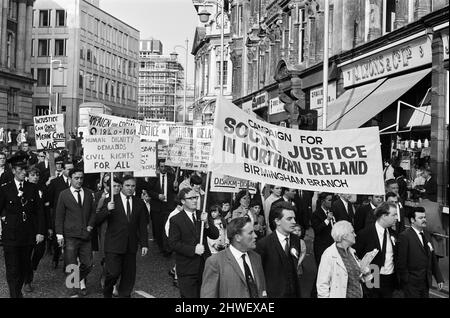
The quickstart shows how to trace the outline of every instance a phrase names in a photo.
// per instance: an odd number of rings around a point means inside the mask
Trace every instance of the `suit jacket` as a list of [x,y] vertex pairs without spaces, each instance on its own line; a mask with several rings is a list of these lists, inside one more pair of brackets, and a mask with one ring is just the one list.
[[373,209],[371,204],[369,203],[370,204],[363,205],[358,208],[355,213],[354,222],[354,229],[355,233],[359,233],[358,232],[366,227],[366,224],[371,224],[373,220],[374,222],[375,220],[373,214],[374,209]]
[[49,185],[48,190],[48,197],[50,205],[50,208],[56,208],[57,203],[60,193],[64,190],[69,188],[65,182],[63,176],[59,176],[58,178],[52,179]]
[[297,209],[296,214],[296,219],[297,223],[301,225],[305,230],[311,227],[310,226],[312,215],[312,199],[315,191],[298,190],[294,198],[294,202]]
[[316,256],[316,259],[320,259],[320,257],[327,248],[335,242],[331,236],[332,225],[329,222],[328,226],[324,221],[328,218],[325,212],[320,205],[317,210],[313,214],[311,220],[311,224],[314,231],[314,240],[313,244],[314,248],[314,252]]
[[219,232],[216,226],[208,218],[209,225],[208,229],[204,229],[203,241],[202,243],[206,249],[202,256],[195,254],[195,247],[200,241],[201,224],[200,219],[200,211],[197,211],[196,217],[197,221],[194,227],[194,224],[184,210],[170,218],[169,236],[168,241],[170,249],[174,251],[178,275],[196,275],[202,272],[205,259],[211,255],[207,242],[207,238],[216,239],[219,237]]
[[0,187],[4,186],[10,182],[13,181],[14,177],[14,176],[9,168],[5,166],[4,171],[0,176]]
[[333,211],[336,222],[343,220],[345,220],[353,224],[354,224],[354,215],[355,217],[354,211],[355,211],[352,203],[348,201],[348,213],[347,211],[344,205],[344,204],[340,198],[336,199],[332,204],[331,210]]
[[172,187],[175,180],[175,176],[166,172],[167,192],[167,196],[166,201],[162,201],[157,197],[161,194],[164,194],[164,191],[161,186],[160,181],[160,176],[154,177],[149,178],[147,191],[151,198],[151,203],[152,212],[163,212],[172,211],[175,207],[175,200],[178,190],[179,189]]
[[260,255],[266,279],[267,289],[267,294],[269,298],[300,297],[300,288],[297,273],[297,268],[298,258],[291,255],[291,249],[296,248],[298,257],[300,256],[300,238],[293,234],[290,235],[289,242],[290,242],[289,255],[286,255],[278,239],[276,231],[257,242],[255,251]]
[[137,253],[139,243],[143,247],[148,247],[148,236],[146,218],[146,208],[142,200],[132,195],[132,207],[130,221],[128,221],[125,208],[122,201],[120,194],[114,196],[115,209],[110,211],[107,210],[106,205],[96,214],[97,223],[102,223],[105,219],[107,223],[107,228],[105,236],[104,252],[120,254],[131,253]]
[[[382,252],[382,247],[379,240],[375,224],[371,224],[363,229],[357,234],[356,239],[355,245],[353,247],[355,250],[359,259],[363,259],[364,255],[368,252],[372,251],[376,248],[379,252],[372,261],[371,264],[376,264],[380,269],[384,264]],[[394,258],[394,272],[395,270],[395,263],[397,254],[395,234],[393,230],[389,228],[387,233],[389,233],[388,238],[391,242],[393,248]]]
[[45,164],[45,162],[40,162],[36,164],[36,166],[40,171],[39,184],[45,185],[48,180],[50,176],[50,170],[48,166],[46,169]]
[[21,197],[18,196],[18,191],[15,182],[11,182],[0,188],[0,216],[5,218],[2,222],[2,241],[5,246],[21,246],[34,245],[36,242],[36,234],[45,234],[45,218],[43,206],[43,201],[40,199],[37,186],[31,183],[25,181],[23,184],[23,193]]
[[435,178],[433,177],[432,177],[427,181],[424,182],[426,183],[422,186],[424,187],[426,196],[430,201],[437,202],[437,183]]
[[430,252],[431,238],[428,232],[424,231],[424,236],[430,245],[423,246],[418,236],[412,228],[408,228],[400,234],[398,242],[397,270],[402,288],[408,285],[430,288],[432,285],[432,277],[433,275],[438,283],[444,281],[440,270],[437,261],[434,250]]
[[[245,277],[240,267],[229,248],[226,249],[215,254],[207,259],[204,270],[200,295],[201,298],[250,298]],[[260,256],[251,249],[248,253],[259,297],[265,297],[265,290],[266,288],[264,274]]]
[[95,207],[93,194],[88,188],[83,188],[84,193],[83,205],[81,209],[69,188],[61,192],[56,209],[55,230],[57,234],[62,234],[66,237],[78,238],[86,240],[90,239],[92,233],[87,231],[87,226],[94,227],[96,215],[95,211],[96,207]]

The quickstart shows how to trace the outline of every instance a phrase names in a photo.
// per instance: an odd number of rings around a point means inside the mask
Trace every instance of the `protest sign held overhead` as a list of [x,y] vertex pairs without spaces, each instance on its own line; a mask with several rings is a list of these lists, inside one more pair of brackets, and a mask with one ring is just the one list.
[[35,134],[36,146],[38,150],[53,150],[65,148],[65,144],[66,138],[65,139],[64,120],[64,114],[57,114],[53,115],[40,116],[34,117],[34,124]]
[[140,141],[139,137],[133,135],[121,136],[103,135],[105,136],[86,136],[84,139],[84,171],[87,173],[110,172],[137,171],[141,170],[141,156]]
[[156,142],[152,141],[147,141],[141,140],[140,144],[141,156],[141,171],[135,171],[134,174],[135,177],[156,177],[156,165],[157,149]]
[[248,185],[249,191],[251,194],[255,194],[257,190],[257,183],[229,176],[221,175],[223,174],[212,173],[211,178],[211,187],[210,192],[233,193],[237,193],[242,190],[246,190]]
[[209,167],[211,171],[252,181],[299,189],[315,191],[325,191],[337,193],[379,194],[384,194],[384,187],[379,132],[378,127],[331,131],[312,131],[296,130],[273,125],[254,118],[227,100],[220,98],[218,102],[215,115],[213,141],[211,147],[213,153]]

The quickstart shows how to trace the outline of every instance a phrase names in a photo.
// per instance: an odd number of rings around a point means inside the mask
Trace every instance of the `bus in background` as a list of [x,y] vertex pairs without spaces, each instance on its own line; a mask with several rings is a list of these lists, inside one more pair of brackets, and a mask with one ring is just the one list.
[[83,136],[89,135],[88,128],[89,130],[89,113],[104,114],[111,115],[112,113],[111,108],[101,103],[95,102],[86,102],[79,105],[79,117],[77,133],[79,136],[79,132],[83,132]]

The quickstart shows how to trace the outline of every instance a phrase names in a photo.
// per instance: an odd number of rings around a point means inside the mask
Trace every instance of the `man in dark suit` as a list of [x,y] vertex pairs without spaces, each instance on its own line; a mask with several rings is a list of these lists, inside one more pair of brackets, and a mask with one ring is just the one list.
[[300,238],[292,233],[296,225],[294,208],[289,202],[280,202],[272,205],[271,212],[274,218],[274,222],[276,226],[275,230],[268,236],[258,241],[255,250],[261,257],[267,284],[267,294],[269,298],[300,298],[300,288],[297,273],[297,266],[300,255]]
[[395,205],[397,210],[397,221],[395,225],[393,225],[392,229],[393,229],[397,236],[402,232],[403,232],[405,228],[405,224],[404,220],[405,216],[405,210],[403,206],[401,206],[400,199],[400,197],[396,194],[392,192],[388,192],[385,196],[386,198],[386,202],[389,202]]
[[14,156],[8,161],[11,163],[14,176],[14,180],[0,189],[0,214],[2,225],[2,238],[3,242],[6,272],[6,277],[11,298],[22,298],[22,287],[25,280],[31,269],[31,255],[34,245],[43,241],[45,229],[45,220],[42,202],[39,197],[38,189],[35,185],[25,181],[27,162],[27,156]]
[[224,250],[213,255],[206,260],[205,268],[203,274],[201,293],[201,298],[259,298],[267,296],[264,273],[261,261],[261,257],[252,250],[255,248],[256,236],[251,219],[246,217],[240,217],[232,220],[227,226],[227,234],[231,242],[230,246]]
[[164,226],[168,216],[175,208],[175,198],[178,191],[178,183],[175,179],[175,176],[167,171],[164,160],[159,161],[159,172],[157,176],[149,179],[149,185],[147,192],[151,198],[151,210],[150,212],[152,224],[152,233],[161,253],[165,255],[171,255],[164,250],[163,240]]
[[41,151],[37,154],[38,162],[35,166],[40,170],[39,181],[39,185],[45,185],[49,179],[50,178],[50,174],[49,163],[46,158],[46,153],[45,151]]
[[[294,198],[294,202],[297,209],[296,216],[297,223],[305,230],[309,229],[311,225],[312,211],[312,199],[315,191],[298,190]],[[301,231],[303,232],[303,237],[305,231]]]
[[0,152],[0,187],[5,185],[10,182],[13,181],[14,177],[10,169],[6,164],[6,159],[7,161],[6,154]]
[[311,220],[312,227],[314,231],[314,239],[313,246],[314,254],[317,266],[319,266],[321,257],[323,253],[328,247],[334,243],[331,233],[332,227],[336,221],[333,214],[331,210],[332,200],[333,195],[331,193],[323,192],[319,194],[318,199],[320,205],[313,214]]
[[130,176],[125,176],[120,194],[114,196],[114,202],[109,202],[106,210],[97,214],[97,224],[107,220],[107,228],[105,236],[105,267],[106,271],[105,282],[103,293],[105,298],[111,298],[114,286],[120,276],[120,284],[118,289],[119,297],[129,298],[134,287],[136,276],[136,255],[139,243],[142,249],[141,255],[146,256],[148,249],[148,236],[146,218],[147,211],[141,199],[133,195],[136,187],[136,181],[134,177]]
[[[202,282],[202,275],[206,258],[211,255],[207,242],[207,238],[216,239],[219,237],[219,232],[216,226],[209,220],[206,212],[202,213],[196,210],[198,197],[197,192],[188,188],[180,190],[179,199],[183,206],[183,210],[177,214],[170,218],[169,236],[168,239],[169,247],[175,252],[176,268],[181,298],[198,298],[200,295],[200,290]],[[203,242],[200,242],[201,227],[204,226]]]
[[64,190],[69,188],[70,184],[69,173],[74,167],[73,163],[69,161],[64,162],[61,157],[58,161],[62,169],[64,169],[61,174],[61,175],[55,178],[51,179],[50,183],[48,187],[48,198],[51,215],[53,235],[52,241],[53,243],[53,267],[56,269],[58,265],[61,254],[61,248],[57,242],[55,227],[56,211],[56,207],[60,193]]
[[408,216],[412,226],[400,234],[398,242],[398,247],[397,270],[400,280],[401,287],[406,298],[429,298],[429,289],[432,285],[432,276],[434,276],[438,285],[440,291],[443,287],[444,280],[439,268],[430,235],[426,230],[426,217],[424,207],[415,207]]
[[353,205],[349,200],[350,200],[351,196],[350,194],[338,194],[338,199],[335,200],[332,204],[331,210],[333,211],[336,222],[338,222],[342,220],[345,220],[349,222],[353,225],[354,224],[354,220],[355,212]]
[[354,247],[359,258],[363,259],[364,255],[376,249],[379,251],[371,263],[378,266],[380,276],[379,280],[380,284],[379,287],[368,288],[367,285],[363,285],[363,290],[366,297],[371,298],[392,298],[393,293],[398,284],[395,268],[396,251],[395,242],[395,236],[394,232],[391,228],[397,221],[397,208],[395,204],[388,202],[384,202],[377,207],[374,214],[376,218],[376,222],[367,226],[358,233]]
[[[91,233],[95,225],[95,217],[96,219],[95,208],[94,195],[89,189],[82,187],[83,181],[84,173],[81,169],[75,168],[70,171],[69,176],[71,180],[71,184],[70,188],[62,191],[59,197],[56,209],[55,229],[59,246],[64,246],[66,273],[69,265],[78,265],[78,258],[80,263],[79,270],[80,286],[80,292],[82,296],[87,296],[87,290],[85,280],[92,267],[92,256]],[[70,297],[77,297],[78,295],[76,288],[69,288]]]
[[363,204],[356,210],[354,220],[354,229],[355,233],[357,233],[368,225],[373,223],[377,220],[374,214],[374,210],[383,202],[383,195],[368,195],[369,204]]
[[423,188],[420,192],[425,193],[427,199],[431,200],[429,201],[437,202],[437,183],[435,178],[433,178],[432,173],[430,168],[426,168],[423,172],[423,176],[425,179],[425,185],[424,183]]

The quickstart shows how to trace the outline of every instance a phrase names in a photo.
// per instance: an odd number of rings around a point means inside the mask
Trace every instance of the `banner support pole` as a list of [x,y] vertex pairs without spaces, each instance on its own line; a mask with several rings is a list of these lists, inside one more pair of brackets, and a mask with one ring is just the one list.
[[[206,184],[205,188],[206,192],[205,190],[204,202],[202,212],[206,212],[206,208],[207,200],[209,190],[209,185],[211,172],[208,171],[207,176]],[[204,221],[202,221],[201,228],[200,239],[200,243],[198,244],[203,244],[204,226]]]

